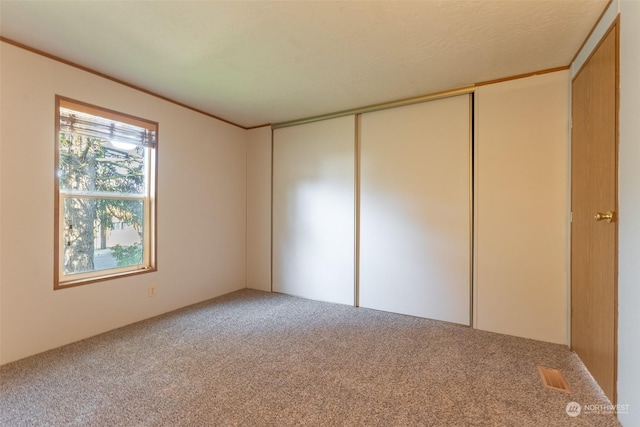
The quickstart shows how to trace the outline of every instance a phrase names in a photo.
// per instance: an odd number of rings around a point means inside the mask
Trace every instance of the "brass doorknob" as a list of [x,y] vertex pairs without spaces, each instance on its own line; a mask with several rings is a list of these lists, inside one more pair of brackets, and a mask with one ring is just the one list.
[[598,212],[594,215],[594,219],[597,221],[601,221],[606,220],[610,224],[613,220],[614,222],[615,213],[610,211],[609,211],[605,213]]

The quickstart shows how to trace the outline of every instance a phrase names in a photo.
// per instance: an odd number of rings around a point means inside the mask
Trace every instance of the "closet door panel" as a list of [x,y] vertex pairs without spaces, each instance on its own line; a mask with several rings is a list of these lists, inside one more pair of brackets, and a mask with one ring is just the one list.
[[354,305],[355,257],[354,253],[355,229],[354,211],[355,195],[355,116],[338,118],[274,130],[273,151],[273,267],[272,290],[311,299]]
[[477,136],[476,143],[476,218],[475,327],[483,330],[568,345],[568,273],[570,265],[568,254],[569,184],[569,90],[569,72],[564,70],[478,87],[475,96]]
[[359,305],[365,307],[470,325],[470,95],[463,95],[444,99],[364,114],[361,118],[360,285]]

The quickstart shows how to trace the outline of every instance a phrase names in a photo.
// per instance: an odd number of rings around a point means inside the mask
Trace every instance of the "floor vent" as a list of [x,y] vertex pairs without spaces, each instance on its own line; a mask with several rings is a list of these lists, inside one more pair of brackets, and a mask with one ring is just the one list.
[[542,382],[545,387],[555,390],[567,393],[570,393],[570,388],[562,372],[556,369],[546,367],[542,366],[537,366],[538,370],[542,379]]

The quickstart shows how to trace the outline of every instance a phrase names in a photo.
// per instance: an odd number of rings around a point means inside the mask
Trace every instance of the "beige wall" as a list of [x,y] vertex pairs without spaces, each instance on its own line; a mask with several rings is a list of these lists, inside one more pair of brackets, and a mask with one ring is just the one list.
[[569,127],[568,70],[478,87],[476,94],[476,139],[475,143],[476,181],[476,234],[475,303],[476,327],[484,330],[568,345],[568,217],[569,159],[568,155]]
[[629,404],[629,413],[619,415],[619,419],[626,426],[640,425],[640,365],[637,358],[640,353],[640,342],[638,328],[640,324],[640,269],[638,262],[640,251],[640,174],[640,57],[640,25],[640,1],[622,0],[621,5],[621,69],[620,73],[621,93],[620,103],[619,200],[620,217],[619,232],[619,270],[618,299],[619,303],[618,334],[618,404]]
[[[1,42],[0,208],[0,229],[0,363],[5,363],[241,288],[245,287],[246,131],[110,81]],[[54,133],[55,93],[159,122],[158,183],[158,272],[57,291],[53,291]],[[157,296],[147,297],[147,286],[157,284]]]
[[266,291],[271,291],[271,158],[272,154],[271,143],[272,134],[270,125],[247,131],[247,260],[246,287]]
[[[3,285],[2,282],[2,269],[1,261],[3,252],[2,249],[3,245],[2,232],[3,224],[4,224],[2,212],[3,212],[3,199],[1,190],[3,181],[2,178],[3,150],[2,137],[3,121],[1,115],[2,109],[3,87],[2,80],[2,52],[0,49],[0,365],[2,362],[2,352],[3,348],[2,331],[2,321],[3,317],[2,302],[3,301],[2,294]],[[0,44],[0,48],[2,48]]]

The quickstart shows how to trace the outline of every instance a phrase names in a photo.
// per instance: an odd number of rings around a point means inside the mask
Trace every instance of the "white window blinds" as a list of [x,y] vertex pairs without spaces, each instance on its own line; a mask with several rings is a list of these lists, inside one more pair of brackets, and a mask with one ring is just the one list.
[[137,118],[123,118],[120,113],[117,119],[107,112],[100,110],[99,115],[93,114],[92,107],[61,100],[59,112],[60,116],[60,131],[65,132],[71,132],[89,137],[99,138],[107,141],[124,143],[149,148],[155,148],[156,144],[157,125],[153,123],[147,123]]

